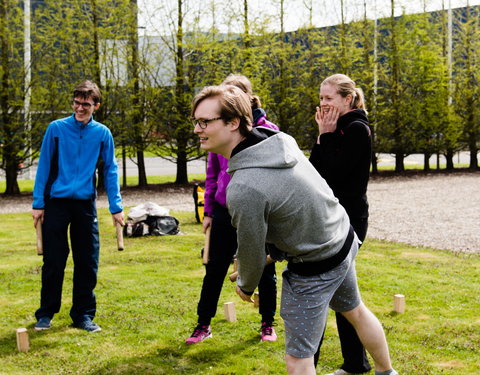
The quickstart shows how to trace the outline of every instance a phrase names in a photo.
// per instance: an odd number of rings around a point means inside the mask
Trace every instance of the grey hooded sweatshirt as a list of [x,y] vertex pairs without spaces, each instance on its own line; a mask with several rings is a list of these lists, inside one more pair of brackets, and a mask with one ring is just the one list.
[[294,262],[317,262],[331,257],[339,252],[346,239],[350,226],[348,216],[327,184],[299,148],[293,137],[281,132],[273,134],[267,130],[256,128],[269,137],[234,154],[229,161],[229,172],[232,177],[227,189],[227,204],[232,220],[233,226],[237,228],[238,251],[237,250],[239,277],[236,284],[247,293],[253,292],[258,285],[265,263],[265,244],[272,244],[284,254],[269,254],[275,259],[285,258]]

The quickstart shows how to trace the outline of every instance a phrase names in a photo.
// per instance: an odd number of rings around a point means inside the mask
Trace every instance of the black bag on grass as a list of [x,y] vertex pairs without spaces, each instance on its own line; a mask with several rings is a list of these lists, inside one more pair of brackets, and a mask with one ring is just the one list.
[[171,216],[147,216],[146,220],[142,220],[137,222],[128,222],[124,228],[124,235],[128,237],[137,237],[151,235],[157,236],[170,235],[175,235],[179,233],[179,221],[175,217]]
[[179,221],[175,217],[171,216],[150,216],[146,219],[149,229],[149,234],[157,236],[168,235],[174,235],[178,234],[179,230]]

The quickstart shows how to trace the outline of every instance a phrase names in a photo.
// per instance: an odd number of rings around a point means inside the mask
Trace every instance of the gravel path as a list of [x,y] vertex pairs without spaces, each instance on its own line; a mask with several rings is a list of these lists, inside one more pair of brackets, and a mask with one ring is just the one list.
[[[368,237],[456,251],[480,253],[480,171],[475,173],[431,174],[417,174],[406,176],[375,177],[370,180],[368,195],[370,204],[370,215]],[[172,210],[193,212],[194,206],[190,187],[179,187],[167,186],[159,190],[154,188],[147,191],[132,189],[122,192],[125,207],[129,207],[150,201]],[[29,212],[31,205],[31,196],[8,198],[0,196],[0,213],[11,212]],[[108,207],[105,195],[98,198],[98,207]]]
[[369,185],[368,195],[370,206],[370,215],[368,237],[456,251],[480,253],[480,173],[472,173],[415,175],[411,177],[374,178]]

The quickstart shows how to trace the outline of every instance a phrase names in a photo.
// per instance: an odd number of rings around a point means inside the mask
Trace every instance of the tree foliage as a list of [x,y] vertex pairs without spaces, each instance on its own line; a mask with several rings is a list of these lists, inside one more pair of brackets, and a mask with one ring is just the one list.
[[[275,15],[253,14],[248,0],[210,0],[199,3],[191,0],[159,1],[145,11],[158,25],[157,35],[142,35],[137,14],[137,0],[37,1],[32,8],[31,27],[31,64],[26,64],[23,4],[9,0],[0,0],[0,165],[7,181],[6,194],[19,194],[17,175],[38,156],[43,132],[50,120],[70,115],[70,97],[73,86],[83,79],[92,79],[100,85],[103,95],[102,107],[94,116],[110,128],[124,158],[131,157],[138,165],[139,185],[147,185],[144,155],[147,150],[177,163],[177,183],[188,183],[187,162],[203,156],[189,121],[191,99],[204,85],[220,84],[229,73],[239,73],[249,76],[270,120],[295,137],[302,148],[309,150],[317,132],[314,116],[320,82],[332,73],[348,73],[364,91],[371,122],[375,153],[393,153],[397,172],[404,170],[404,158],[411,153],[423,153],[425,157],[424,169],[430,169],[430,155],[445,155],[448,168],[453,168],[453,153],[467,149],[470,153],[470,167],[476,169],[480,128],[479,97],[479,7],[468,6],[453,10],[450,29],[447,10],[398,15],[393,12],[398,2],[390,0],[391,16],[375,20],[368,19],[366,1],[357,19],[347,22],[346,14],[354,5],[354,0],[343,0],[338,4],[340,17],[339,25],[320,28],[312,27],[312,16],[320,5],[310,0],[302,1],[310,16],[304,27],[288,32],[283,28],[289,3],[283,0],[272,0]],[[28,68],[33,72],[28,81]],[[31,92],[31,104],[26,104]],[[422,0],[425,10],[428,1]]]

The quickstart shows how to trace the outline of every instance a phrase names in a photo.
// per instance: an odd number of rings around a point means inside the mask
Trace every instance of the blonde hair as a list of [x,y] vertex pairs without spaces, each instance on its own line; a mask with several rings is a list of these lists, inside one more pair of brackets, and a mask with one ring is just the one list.
[[239,88],[232,85],[220,85],[218,86],[206,86],[197,94],[193,100],[192,106],[191,117],[193,118],[197,107],[204,99],[218,97],[220,105],[220,116],[226,123],[236,118],[240,118],[239,132],[245,137],[250,132],[253,121],[252,109],[250,105],[250,101],[248,95]]
[[352,79],[347,76],[343,74],[335,74],[328,77],[322,82],[320,86],[328,85],[332,85],[336,87],[336,92],[343,97],[352,96],[352,100],[349,106],[353,109],[362,109],[366,111],[364,96],[363,90],[359,87],[356,87],[355,83]]
[[253,90],[252,85],[250,81],[246,76],[238,74],[230,74],[221,84],[227,85],[231,85],[235,86],[239,88],[249,96],[251,104],[252,109],[261,108],[261,104],[260,99],[257,95],[253,95]]

